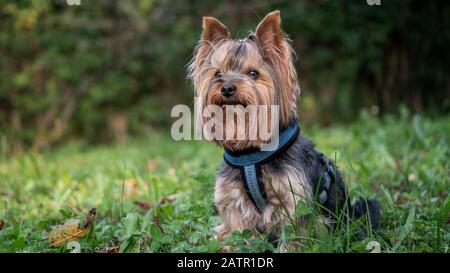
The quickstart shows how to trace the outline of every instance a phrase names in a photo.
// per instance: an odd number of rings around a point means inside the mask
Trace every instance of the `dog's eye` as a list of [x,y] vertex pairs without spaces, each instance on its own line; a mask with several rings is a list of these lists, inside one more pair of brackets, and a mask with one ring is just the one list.
[[249,70],[247,73],[248,76],[252,78],[256,78],[259,74],[259,72],[255,70]]
[[220,78],[221,76],[221,75],[220,71],[217,71],[214,75],[215,78]]

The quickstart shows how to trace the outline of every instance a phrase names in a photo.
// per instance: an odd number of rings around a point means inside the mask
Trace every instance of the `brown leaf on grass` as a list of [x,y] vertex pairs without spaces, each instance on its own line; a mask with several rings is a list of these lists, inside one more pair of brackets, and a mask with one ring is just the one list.
[[81,224],[79,219],[71,219],[67,220],[62,224],[53,229],[49,234],[48,238],[52,246],[57,247],[63,246],[67,243],[78,239],[86,235],[89,231],[95,219],[96,213],[96,209],[94,208],[89,211],[89,212],[84,223],[85,224]]
[[[139,200],[134,202],[134,204],[138,206],[140,208],[145,211],[148,211],[151,207],[155,205],[154,203],[150,201]],[[179,196],[176,194],[171,194],[162,198],[157,204],[158,205],[162,205],[171,203]]]
[[85,222],[82,227],[82,229],[85,229],[90,227],[95,219],[96,215],[96,210],[97,209],[94,208],[90,209],[86,218]]
[[139,201],[135,201],[134,204],[136,205],[140,208],[145,211],[148,211],[152,205],[151,203],[146,201],[138,200]]
[[113,247],[108,247],[98,248],[94,250],[94,253],[118,253],[120,248],[120,246],[111,246]]
[[120,243],[118,239],[111,239],[109,245],[104,247],[99,247],[94,250],[94,253],[119,253],[120,245]]
[[0,232],[4,227],[4,221],[0,219]]
[[171,203],[179,196],[176,194],[171,194],[169,195],[168,195],[162,198],[159,203],[161,205]]
[[160,224],[159,218],[157,216],[153,216],[152,221],[152,223],[162,232],[160,233],[164,233],[164,232]]
[[[119,253],[120,246],[110,246],[112,247],[108,247],[103,250],[106,251],[102,253]],[[98,252],[96,253],[100,253],[102,252]]]

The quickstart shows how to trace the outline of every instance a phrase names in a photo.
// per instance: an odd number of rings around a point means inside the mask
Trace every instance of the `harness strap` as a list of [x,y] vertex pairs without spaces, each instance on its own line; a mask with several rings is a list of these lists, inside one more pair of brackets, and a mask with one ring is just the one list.
[[324,167],[324,170],[321,177],[319,178],[318,185],[318,190],[319,190],[317,198],[320,204],[324,204],[328,199],[330,192],[331,184],[334,183],[336,178],[335,173],[335,169],[332,163],[322,154],[320,154],[321,160]]
[[260,167],[257,168],[256,165],[246,165],[248,166],[241,167],[244,174],[245,175],[241,175],[244,181],[244,186],[250,198],[260,213],[262,213],[267,205],[267,197],[265,191],[264,185],[258,177],[257,169],[260,172]]
[[278,156],[288,149],[295,141],[300,131],[300,127],[295,122],[280,132],[278,148],[273,151],[259,151],[236,154],[225,150],[224,155],[224,159],[227,164],[232,167],[239,168],[241,173],[241,177],[246,191],[252,202],[260,213],[262,214],[268,203],[265,187],[260,179],[261,175],[261,166]]

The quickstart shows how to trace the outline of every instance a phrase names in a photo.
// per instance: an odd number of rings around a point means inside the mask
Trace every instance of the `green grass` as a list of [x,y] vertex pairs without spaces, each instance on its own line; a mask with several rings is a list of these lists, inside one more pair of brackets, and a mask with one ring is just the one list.
[[[97,208],[97,217],[88,235],[79,240],[82,252],[105,251],[119,248],[121,252],[217,252],[223,245],[214,238],[214,228],[220,221],[213,207],[213,192],[215,172],[222,158],[221,151],[212,144],[202,141],[175,142],[164,133],[155,133],[142,140],[135,140],[123,147],[99,146],[93,147],[78,142],[44,154],[28,154],[11,158],[2,158],[0,162],[0,217],[4,222],[4,227],[0,232],[0,252],[69,252],[68,247],[52,248],[47,239],[48,232],[55,226],[70,218],[84,218],[90,208]],[[331,233],[319,225],[311,225],[301,237],[292,226],[284,226],[280,241],[290,243],[288,251],[313,252],[367,252],[366,247],[370,241],[379,242],[382,252],[449,252],[450,237],[449,156],[450,116],[432,119],[418,116],[409,117],[406,113],[396,118],[388,116],[380,120],[363,112],[353,125],[324,128],[303,128],[303,134],[314,140],[318,149],[332,158],[337,158],[338,166],[345,176],[352,199],[362,196],[379,198],[383,206],[382,229],[378,232],[370,232],[367,238],[361,241],[354,238],[354,227],[346,227]],[[225,243],[235,245],[241,252],[281,251],[280,246],[273,246],[266,242],[264,233],[253,239],[248,231],[233,234]],[[315,211],[299,204],[298,214],[315,220]],[[136,205],[135,201],[144,201],[151,208],[146,211]],[[169,201],[165,197],[176,193],[175,198]]]

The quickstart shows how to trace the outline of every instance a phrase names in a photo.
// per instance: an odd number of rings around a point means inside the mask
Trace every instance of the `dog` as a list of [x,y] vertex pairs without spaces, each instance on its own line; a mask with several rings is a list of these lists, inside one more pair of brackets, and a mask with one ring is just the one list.
[[[245,39],[232,39],[226,26],[214,17],[204,17],[201,38],[188,66],[188,77],[193,83],[196,97],[201,99],[201,107],[216,106],[222,109],[229,106],[277,106],[278,111],[276,123],[280,137],[278,148],[271,152],[261,151],[261,144],[266,142],[258,138],[253,140],[247,137],[254,127],[246,126],[246,133],[243,139],[214,138],[210,139],[224,149],[224,161],[217,172],[214,197],[216,206],[222,223],[216,228],[220,240],[224,240],[231,232],[248,229],[256,234],[268,231],[278,236],[279,232],[279,225],[288,224],[294,215],[298,202],[319,205],[321,213],[332,227],[343,214],[354,220],[367,214],[372,228],[378,229],[380,219],[380,204],[375,200],[361,199],[351,206],[344,181],[333,162],[315,149],[313,143],[301,136],[298,124],[297,105],[300,89],[296,70],[294,63],[296,56],[290,41],[282,30],[280,12],[275,10],[266,15],[254,31]],[[219,122],[225,131],[232,125],[236,126],[236,118],[221,118]],[[212,119],[200,117],[202,125]],[[304,218],[297,221],[304,222]]]

